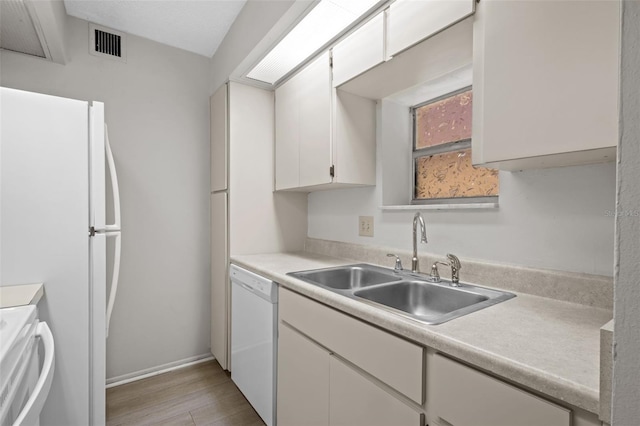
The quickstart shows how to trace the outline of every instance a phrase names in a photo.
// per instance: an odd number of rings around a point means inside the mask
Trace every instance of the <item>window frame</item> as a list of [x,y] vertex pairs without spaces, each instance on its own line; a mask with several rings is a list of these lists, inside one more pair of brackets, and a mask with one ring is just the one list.
[[416,165],[417,159],[421,157],[471,149],[471,138],[446,143],[434,146],[416,149],[417,138],[416,123],[416,110],[424,106],[429,105],[465,92],[473,89],[472,84],[464,87],[431,99],[416,105],[410,107],[412,129],[411,133],[412,137],[411,178],[411,205],[432,205],[455,204],[461,205],[468,204],[493,203],[498,203],[499,195],[485,196],[426,199],[416,198],[416,181],[417,174]]

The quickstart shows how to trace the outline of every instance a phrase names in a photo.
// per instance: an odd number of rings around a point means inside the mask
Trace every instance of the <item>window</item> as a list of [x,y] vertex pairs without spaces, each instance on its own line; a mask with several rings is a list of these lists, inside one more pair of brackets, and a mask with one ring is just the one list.
[[468,87],[432,100],[412,108],[413,124],[413,204],[441,204],[497,202],[499,187],[498,170],[473,166],[471,160],[471,136],[472,88]]

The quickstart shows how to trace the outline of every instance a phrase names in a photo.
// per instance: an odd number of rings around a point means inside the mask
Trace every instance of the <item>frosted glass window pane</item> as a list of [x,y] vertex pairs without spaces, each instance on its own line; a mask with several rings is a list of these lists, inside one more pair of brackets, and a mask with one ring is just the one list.
[[415,109],[416,117],[415,121],[416,131],[415,149],[420,149],[457,141],[466,140],[471,138],[472,99],[472,91],[469,90],[417,108]]
[[471,149],[469,149],[424,156],[416,158],[415,171],[415,199],[431,199],[497,196],[499,192],[498,170],[471,166]]

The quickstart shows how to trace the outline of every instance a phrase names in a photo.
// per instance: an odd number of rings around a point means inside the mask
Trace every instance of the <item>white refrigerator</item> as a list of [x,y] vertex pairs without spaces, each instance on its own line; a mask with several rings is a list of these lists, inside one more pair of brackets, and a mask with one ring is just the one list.
[[[41,425],[101,425],[105,423],[105,349],[110,316],[115,299],[120,261],[120,221],[118,185],[104,120],[104,105],[99,102],[87,102],[4,88],[0,88],[0,285],[44,282],[45,296],[38,305],[41,319],[49,324],[55,343],[55,371],[51,390],[41,414]],[[112,185],[115,224],[106,225],[106,170],[108,166]],[[114,258],[110,294],[107,299],[107,238],[114,238]]]

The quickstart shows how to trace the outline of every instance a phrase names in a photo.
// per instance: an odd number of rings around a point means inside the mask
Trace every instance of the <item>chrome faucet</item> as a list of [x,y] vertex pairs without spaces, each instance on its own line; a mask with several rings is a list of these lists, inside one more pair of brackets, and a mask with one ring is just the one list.
[[438,264],[440,264],[446,266],[450,266],[450,264],[445,262],[437,261],[432,264],[430,276],[430,281],[438,283],[441,282],[441,278],[439,274],[438,268]]
[[461,268],[461,264],[457,256],[450,254],[445,255],[449,261],[449,263],[438,261],[434,262],[431,268],[430,281],[438,283],[441,282],[441,279],[437,268],[438,264],[451,267],[451,286],[455,287],[459,287],[459,271]]
[[451,285],[455,287],[459,287],[459,271],[461,268],[461,264],[457,256],[450,254],[445,255],[449,261],[449,264],[451,267],[452,274],[451,279]]
[[420,212],[416,212],[413,219],[413,246],[412,269],[413,273],[419,272],[419,263],[417,255],[417,226],[418,222],[420,223],[421,233],[421,243],[427,243],[426,231],[426,227],[423,219]]
[[402,271],[403,269],[402,263],[400,257],[395,254],[391,253],[390,253],[386,255],[388,256],[386,257],[395,257],[395,265],[394,270],[397,271]]

